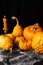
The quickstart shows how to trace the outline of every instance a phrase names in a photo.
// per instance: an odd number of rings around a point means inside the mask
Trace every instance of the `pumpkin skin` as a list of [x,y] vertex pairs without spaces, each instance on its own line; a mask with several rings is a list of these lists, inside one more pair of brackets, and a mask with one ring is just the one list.
[[4,50],[11,50],[9,49],[13,48],[13,42],[11,38],[6,35],[0,35],[0,48],[2,48]]
[[17,36],[21,36],[23,34],[23,30],[22,26],[19,25],[19,22],[17,18],[15,16],[15,18],[17,22],[17,23],[12,32],[12,34],[16,37]]
[[16,37],[17,36],[21,36],[23,34],[23,30],[21,26],[20,25],[16,25],[13,30],[12,34]]
[[19,48],[22,50],[30,50],[32,48],[31,44],[32,46],[31,42],[32,44],[31,40],[29,41],[23,40],[19,42]]
[[13,41],[15,39],[14,35],[10,33],[6,34],[5,35],[9,36]]
[[33,37],[36,32],[42,31],[42,29],[39,25],[39,24],[36,23],[36,24],[28,26],[24,28],[23,35],[26,39],[27,40],[32,40]]
[[24,40],[24,37],[23,36],[19,36],[15,38],[15,42],[19,43],[20,41]]
[[43,32],[38,32],[34,35],[32,43],[32,47],[35,51],[35,52],[39,53],[43,53]]

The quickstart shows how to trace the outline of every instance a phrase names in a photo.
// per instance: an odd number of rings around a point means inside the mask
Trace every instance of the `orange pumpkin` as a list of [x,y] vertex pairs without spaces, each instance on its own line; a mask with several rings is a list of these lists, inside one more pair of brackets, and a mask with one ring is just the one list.
[[23,36],[28,40],[32,40],[33,37],[36,32],[42,31],[42,29],[39,25],[39,24],[36,23],[36,24],[25,27],[23,32]]
[[24,40],[24,37],[22,36],[18,36],[15,38],[15,42],[19,43],[20,41]]
[[27,41],[25,40],[21,40],[19,43],[19,48],[22,50],[29,50],[33,47],[31,46],[32,44],[31,40]]
[[16,37],[17,36],[21,36],[23,34],[23,30],[22,26],[19,25],[19,22],[17,18],[15,16],[14,19],[16,19],[17,23],[12,32],[12,34]]
[[6,35],[0,35],[0,48],[2,48],[4,50],[11,50],[13,47],[13,42],[11,38]]
[[9,33],[8,34],[4,34],[8,36],[12,39],[13,41],[14,39],[15,38],[13,34]]
[[43,53],[43,32],[38,32],[34,35],[32,43],[32,47],[35,51],[35,52],[39,53]]

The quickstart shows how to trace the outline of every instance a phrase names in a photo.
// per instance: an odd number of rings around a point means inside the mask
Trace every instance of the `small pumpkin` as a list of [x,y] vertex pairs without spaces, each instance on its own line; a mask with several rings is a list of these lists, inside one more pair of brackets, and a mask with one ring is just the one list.
[[8,36],[14,41],[15,38],[13,34],[11,33],[7,33],[9,34],[4,34]]
[[32,46],[31,42],[32,44],[31,40],[27,41],[25,40],[21,40],[19,43],[19,48],[22,50],[29,50],[32,48],[31,44]]
[[42,31],[42,29],[37,22],[36,24],[28,26],[24,28],[23,35],[26,39],[27,40],[32,40],[33,37],[36,32]]
[[20,41],[24,40],[24,37],[22,36],[18,36],[15,38],[15,42],[19,43]]
[[32,47],[35,51],[35,52],[39,53],[43,53],[43,32],[37,32],[34,36],[32,42]]
[[16,19],[17,23],[12,32],[12,34],[16,37],[17,36],[21,36],[23,34],[23,30],[22,26],[19,25],[19,22],[17,18],[15,16],[14,19]]
[[4,50],[10,50],[12,53],[13,43],[13,42],[11,38],[6,35],[0,35],[0,48],[2,48]]

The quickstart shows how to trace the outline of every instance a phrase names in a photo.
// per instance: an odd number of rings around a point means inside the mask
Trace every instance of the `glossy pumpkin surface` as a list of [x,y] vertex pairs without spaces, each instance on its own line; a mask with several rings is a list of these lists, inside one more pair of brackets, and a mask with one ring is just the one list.
[[27,40],[32,40],[33,37],[36,32],[42,31],[42,28],[38,25],[40,24],[33,24],[35,25],[31,25],[24,28],[23,35]]

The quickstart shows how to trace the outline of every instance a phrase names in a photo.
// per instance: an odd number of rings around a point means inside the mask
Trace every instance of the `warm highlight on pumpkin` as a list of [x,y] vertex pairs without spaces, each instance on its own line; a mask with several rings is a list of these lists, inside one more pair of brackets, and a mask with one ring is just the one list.
[[39,53],[43,53],[43,32],[38,32],[34,35],[32,43],[32,47],[35,51],[35,52]]
[[4,50],[11,50],[9,49],[13,47],[13,42],[11,38],[6,35],[0,35],[0,48],[2,48]]
[[33,24],[35,25],[31,25],[24,28],[23,35],[27,40],[32,40],[33,37],[36,32],[42,31],[42,28],[38,25],[40,24]]

